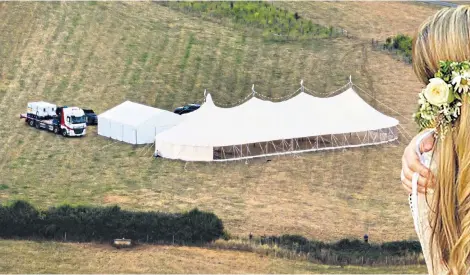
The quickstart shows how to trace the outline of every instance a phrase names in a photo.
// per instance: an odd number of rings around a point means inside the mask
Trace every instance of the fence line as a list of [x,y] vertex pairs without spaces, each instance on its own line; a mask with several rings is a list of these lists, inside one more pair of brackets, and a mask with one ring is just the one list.
[[292,260],[305,260],[314,263],[333,265],[381,266],[412,265],[419,265],[426,264],[421,252],[407,252],[403,251],[404,255],[382,255],[383,251],[369,252],[365,250],[360,251],[359,248],[352,250],[347,249],[340,251],[329,248],[321,248],[310,245],[300,245],[296,243],[288,245],[280,245],[272,241],[267,243],[260,240],[253,240],[249,241],[242,241],[235,243],[226,242],[220,243],[214,243],[207,245],[209,248],[218,249],[236,250],[241,251],[248,251],[278,258],[286,258]]

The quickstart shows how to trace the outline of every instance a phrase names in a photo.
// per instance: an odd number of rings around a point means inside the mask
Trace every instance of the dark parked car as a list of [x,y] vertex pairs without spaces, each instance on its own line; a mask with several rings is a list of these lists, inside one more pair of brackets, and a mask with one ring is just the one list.
[[200,105],[198,104],[189,104],[182,107],[179,107],[174,110],[174,113],[182,115],[183,114],[189,113],[194,111],[200,108]]
[[98,124],[98,120],[97,116],[92,109],[89,109],[83,108],[84,113],[85,113],[87,125],[96,125]]

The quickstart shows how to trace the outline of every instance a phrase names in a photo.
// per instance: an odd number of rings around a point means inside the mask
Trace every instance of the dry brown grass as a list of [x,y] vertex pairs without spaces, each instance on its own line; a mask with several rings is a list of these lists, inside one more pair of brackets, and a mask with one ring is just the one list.
[[[63,202],[97,204],[117,204],[127,209],[181,211],[197,207],[215,212],[232,234],[246,236],[251,232],[256,235],[293,233],[323,240],[336,240],[347,237],[360,238],[367,231],[372,242],[415,238],[406,195],[399,182],[400,156],[408,139],[402,135],[399,144],[277,158],[268,163],[261,160],[246,162],[204,164],[152,159],[152,148],[134,147],[98,137],[93,126],[83,139],[67,139],[30,128],[18,119],[18,114],[25,111],[27,101],[42,100],[71,105],[88,106],[101,112],[127,99],[168,109],[201,99],[205,87],[212,92],[216,102],[223,103],[235,102],[248,94],[253,82],[258,92],[270,96],[285,95],[298,88],[300,79],[304,79],[307,86],[321,92],[330,91],[343,85],[350,74],[356,84],[364,88],[379,100],[399,111],[406,119],[391,111],[361,92],[362,96],[380,111],[398,118],[409,133],[415,132],[414,124],[408,120],[414,110],[416,94],[420,87],[409,66],[385,53],[371,50],[369,38],[382,38],[397,32],[408,32],[417,26],[422,17],[432,14],[435,9],[410,3],[322,3],[318,2],[282,3],[318,22],[332,18],[330,23],[349,29],[358,37],[284,44],[264,42],[261,38],[247,36],[222,25],[187,16],[153,3],[27,3],[0,3],[0,104],[0,169],[1,181],[9,187],[0,191],[0,197],[6,199],[26,199],[43,208]],[[195,37],[188,60],[183,62],[190,35]],[[400,14],[402,20],[392,20]]]
[[2,260],[0,267],[0,273],[64,273],[87,274],[105,273],[109,274],[120,273],[134,274],[139,273],[145,274],[192,273],[206,274],[229,273],[276,273],[298,273],[302,274],[313,273],[376,273],[422,273],[426,271],[423,267],[409,266],[385,267],[360,267],[350,266],[344,267],[319,265],[306,262],[288,260],[264,256],[253,253],[188,247],[158,246],[141,245],[133,249],[124,249],[118,250],[107,245],[59,243],[51,242],[42,243],[27,241],[12,241],[0,240],[0,256]]
[[299,2],[276,2],[276,4],[297,12],[301,15],[317,23],[324,25],[331,25],[343,28],[356,37],[362,39],[378,39],[383,40],[388,37],[401,33],[412,35],[424,19],[429,16],[442,7],[430,4],[392,1],[331,1],[325,2],[315,1],[307,2],[301,1]]

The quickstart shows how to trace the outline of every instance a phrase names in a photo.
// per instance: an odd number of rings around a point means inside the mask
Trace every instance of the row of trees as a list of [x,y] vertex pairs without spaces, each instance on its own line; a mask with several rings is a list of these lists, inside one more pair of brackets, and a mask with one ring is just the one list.
[[324,37],[330,37],[340,34],[332,27],[327,27],[313,23],[309,20],[303,19],[298,13],[294,13],[287,10],[276,7],[271,4],[262,1],[256,2],[233,1],[231,2],[186,2],[164,2],[163,4],[187,12],[196,13],[206,18],[227,19],[231,20],[235,23],[251,26],[257,28],[262,29],[265,37],[275,39],[294,39]]
[[224,231],[223,223],[215,214],[201,211],[197,209],[183,213],[173,214],[158,212],[136,212],[121,210],[118,206],[106,207],[73,206],[65,205],[50,208],[46,210],[38,210],[25,201],[16,201],[8,205],[0,206],[0,238],[31,238],[78,241],[82,242],[93,241],[110,241],[116,238],[129,238],[135,241],[144,242],[159,243],[195,244],[209,242],[220,238]]

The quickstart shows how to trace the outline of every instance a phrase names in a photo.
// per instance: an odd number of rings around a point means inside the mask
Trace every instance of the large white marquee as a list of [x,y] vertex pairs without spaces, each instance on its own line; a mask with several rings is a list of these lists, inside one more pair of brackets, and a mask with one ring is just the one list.
[[221,161],[245,159],[249,158],[342,148],[366,146],[394,141],[398,138],[397,127],[399,122],[394,118],[384,115],[366,103],[354,90],[351,85],[347,90],[336,96],[321,98],[302,92],[284,102],[272,102],[253,97],[241,105],[230,108],[222,108],[215,105],[210,94],[206,95],[206,100],[198,110],[187,115],[186,119],[174,127],[155,136],[155,156],[190,161]]

